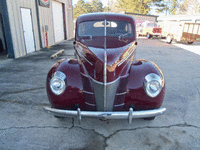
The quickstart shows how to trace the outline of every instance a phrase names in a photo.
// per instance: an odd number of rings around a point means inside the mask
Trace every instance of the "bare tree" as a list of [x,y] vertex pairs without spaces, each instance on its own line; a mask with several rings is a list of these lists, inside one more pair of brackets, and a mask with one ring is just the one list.
[[199,4],[198,0],[184,0],[181,4],[180,2],[179,9],[179,10],[178,14],[189,15],[195,15],[200,13],[200,2]]

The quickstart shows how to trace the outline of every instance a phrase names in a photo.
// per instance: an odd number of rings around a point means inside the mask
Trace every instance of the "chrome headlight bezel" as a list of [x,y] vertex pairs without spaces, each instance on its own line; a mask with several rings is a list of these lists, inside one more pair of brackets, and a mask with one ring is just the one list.
[[151,73],[145,76],[144,85],[144,90],[147,95],[153,98],[159,95],[159,93],[160,93],[163,86],[163,82],[164,82],[162,78],[158,75],[154,73]]
[[59,71],[57,71],[54,73],[54,77],[50,80],[50,88],[52,92],[56,95],[60,95],[65,92],[67,82],[66,77],[66,76],[63,72]]

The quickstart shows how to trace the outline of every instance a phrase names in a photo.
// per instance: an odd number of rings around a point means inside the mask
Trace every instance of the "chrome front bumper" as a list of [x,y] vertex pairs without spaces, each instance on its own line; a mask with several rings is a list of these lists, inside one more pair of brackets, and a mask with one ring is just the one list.
[[161,33],[152,33],[153,36],[161,36]]
[[128,119],[130,124],[132,123],[132,119],[135,118],[143,118],[154,117],[160,115],[162,115],[166,110],[166,108],[162,108],[151,110],[133,111],[133,108],[130,108],[129,111],[113,112],[109,112],[91,111],[81,111],[79,107],[77,110],[77,111],[70,110],[66,110],[58,109],[47,107],[43,107],[45,111],[46,110],[49,113],[59,117],[77,117],[79,123],[81,123],[81,117],[93,117],[107,119]]

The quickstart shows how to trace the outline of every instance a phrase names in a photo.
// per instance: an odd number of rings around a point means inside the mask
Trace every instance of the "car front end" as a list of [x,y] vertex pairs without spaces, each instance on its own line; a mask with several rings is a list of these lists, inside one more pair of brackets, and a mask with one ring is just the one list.
[[79,123],[82,117],[92,117],[108,119],[128,119],[130,124],[133,118],[154,118],[155,116],[163,114],[166,110],[166,108],[160,108],[164,98],[165,86],[164,76],[158,66],[152,62],[144,60],[136,60],[135,57],[137,44],[135,26],[135,22],[133,18],[125,15],[109,13],[94,13],[80,16],[77,20],[76,27],[76,33],[74,45],[77,59],[71,59],[61,60],[52,67],[47,76],[47,94],[52,107],[44,107],[44,109],[55,116],[62,117],[73,117],[77,116]]

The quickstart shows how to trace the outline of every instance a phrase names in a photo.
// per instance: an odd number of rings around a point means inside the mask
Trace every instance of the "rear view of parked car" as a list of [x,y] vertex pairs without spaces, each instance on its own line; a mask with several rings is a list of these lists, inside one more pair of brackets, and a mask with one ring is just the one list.
[[154,36],[158,37],[156,36],[161,36],[162,27],[161,29],[158,24],[155,22],[146,21],[142,23],[139,31],[139,35],[144,36],[148,37],[146,38],[150,38]]

